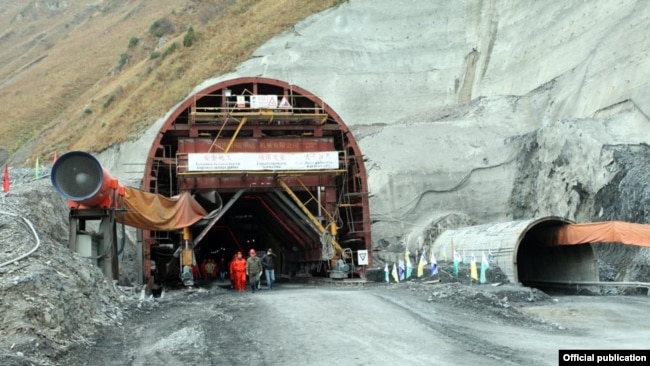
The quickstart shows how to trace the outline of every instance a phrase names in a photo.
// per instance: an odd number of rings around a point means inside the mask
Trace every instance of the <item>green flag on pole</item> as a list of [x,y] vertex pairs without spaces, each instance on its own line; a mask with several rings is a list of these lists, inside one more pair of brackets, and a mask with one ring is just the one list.
[[460,263],[462,259],[459,253],[455,251],[454,250],[453,257],[453,273],[455,277],[458,277],[459,273],[459,263]]
[[489,263],[485,255],[485,253],[482,253],[482,259],[480,273],[480,283],[483,284],[487,282],[486,275],[486,271],[489,267]]

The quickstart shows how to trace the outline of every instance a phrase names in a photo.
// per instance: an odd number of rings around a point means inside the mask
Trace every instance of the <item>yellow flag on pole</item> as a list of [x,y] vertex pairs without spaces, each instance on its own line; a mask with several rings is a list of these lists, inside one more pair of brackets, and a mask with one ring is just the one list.
[[470,270],[471,278],[477,281],[479,280],[478,272],[476,263],[476,259],[473,254],[471,257]]
[[425,255],[425,251],[423,248],[422,254],[421,254],[417,269],[417,276],[418,278],[423,276],[423,271],[424,267],[427,263]]

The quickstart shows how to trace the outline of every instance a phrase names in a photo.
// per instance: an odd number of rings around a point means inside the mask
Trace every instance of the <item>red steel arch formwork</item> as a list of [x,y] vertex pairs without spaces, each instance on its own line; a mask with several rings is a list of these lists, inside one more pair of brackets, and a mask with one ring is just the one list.
[[277,254],[276,271],[281,275],[328,274],[332,277],[364,276],[365,267],[359,265],[357,259],[360,254],[370,264],[370,227],[366,172],[360,150],[350,131],[338,115],[323,101],[303,89],[279,80],[264,78],[239,78],[218,83],[202,90],[187,99],[170,114],[153,143],[146,164],[142,190],[170,197],[188,191],[210,214],[200,222],[180,232],[143,231],[143,269],[146,282],[153,283],[152,264],[156,265],[160,281],[177,279],[189,265],[199,263],[204,259],[229,260],[236,251],[265,250],[272,247]]

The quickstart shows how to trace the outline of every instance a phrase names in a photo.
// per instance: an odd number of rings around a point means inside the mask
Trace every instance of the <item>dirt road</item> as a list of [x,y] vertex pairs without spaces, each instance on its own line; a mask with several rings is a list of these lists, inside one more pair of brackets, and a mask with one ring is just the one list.
[[419,284],[381,285],[375,284],[340,286],[284,283],[277,290],[240,293],[216,286],[205,288],[167,292],[160,298],[138,302],[129,313],[129,317],[121,327],[107,328],[95,345],[73,351],[57,362],[62,365],[249,365],[483,365],[558,365],[558,349],[637,349],[649,347],[650,331],[650,297],[597,297],[573,296],[517,301],[517,293],[526,294],[526,289],[509,292],[511,299],[500,298],[507,292],[492,294],[456,286]]

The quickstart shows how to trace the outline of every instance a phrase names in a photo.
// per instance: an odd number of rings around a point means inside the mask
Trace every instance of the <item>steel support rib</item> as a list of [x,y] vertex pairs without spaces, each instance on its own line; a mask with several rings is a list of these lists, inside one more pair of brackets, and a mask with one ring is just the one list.
[[193,244],[195,249],[199,243],[203,238],[223,215],[224,215],[241,196],[244,193],[245,189],[240,189],[228,202],[215,217],[212,218],[206,226],[201,232],[194,240]]
[[297,243],[302,243],[302,241],[299,237],[299,235],[282,220],[275,212],[261,197],[257,196],[256,199],[258,199],[267,210],[277,221],[280,225],[284,227],[287,232],[296,239]]
[[274,195],[270,195],[269,198],[278,204],[287,214],[293,218],[295,222],[299,224],[304,230],[309,229],[313,230],[314,233],[319,234],[319,230],[315,227],[309,218],[300,210],[284,195],[277,189],[273,191]]

